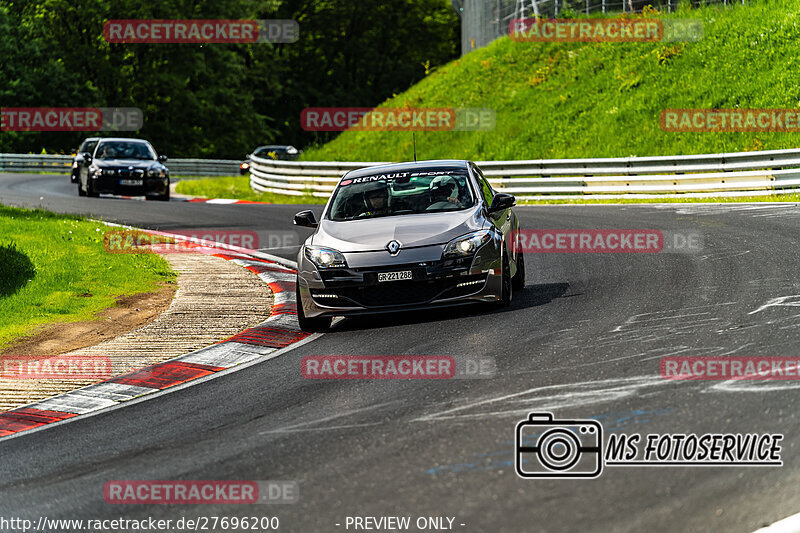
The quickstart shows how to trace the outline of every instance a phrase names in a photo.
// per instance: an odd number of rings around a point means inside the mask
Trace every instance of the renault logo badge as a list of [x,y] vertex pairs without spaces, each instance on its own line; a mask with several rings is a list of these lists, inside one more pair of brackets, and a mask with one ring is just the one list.
[[387,245],[386,248],[392,256],[397,255],[399,252],[402,244],[395,240],[391,240]]

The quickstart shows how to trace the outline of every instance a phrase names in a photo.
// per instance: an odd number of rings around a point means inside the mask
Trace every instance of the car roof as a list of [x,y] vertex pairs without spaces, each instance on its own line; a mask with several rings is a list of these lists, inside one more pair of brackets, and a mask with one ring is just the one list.
[[262,146],[258,146],[255,150],[262,149],[284,149],[295,148],[291,145],[264,145]]
[[134,142],[145,143],[150,144],[149,141],[143,139],[131,138],[118,138],[111,137],[107,138],[99,138],[100,141],[104,141],[127,142]]
[[396,163],[372,166],[352,171],[346,174],[348,178],[351,178],[376,174],[376,173],[391,172],[418,171],[423,170],[458,167],[466,169],[471,161],[465,160],[457,160],[432,160],[413,162]]

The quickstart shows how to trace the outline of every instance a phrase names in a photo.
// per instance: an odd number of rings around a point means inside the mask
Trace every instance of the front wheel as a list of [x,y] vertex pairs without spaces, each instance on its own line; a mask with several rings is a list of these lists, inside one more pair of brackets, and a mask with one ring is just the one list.
[[166,194],[155,196],[144,196],[147,201],[157,200],[158,201],[169,201],[170,199],[170,195],[168,191]]
[[296,279],[296,301],[298,322],[301,329],[306,332],[323,332],[329,329],[332,321],[332,317],[321,317],[309,318],[305,317],[302,304],[299,287],[299,279]]
[[502,269],[501,297],[498,303],[498,307],[504,308],[510,306],[513,296],[513,288],[507,252],[505,253],[503,258]]
[[517,259],[517,271],[512,280],[513,291],[520,291],[524,289],[525,283],[525,270],[524,255],[522,252],[518,252]]
[[94,188],[91,182],[92,181],[87,181],[86,189],[86,193],[89,197],[98,198],[100,194],[94,190]]

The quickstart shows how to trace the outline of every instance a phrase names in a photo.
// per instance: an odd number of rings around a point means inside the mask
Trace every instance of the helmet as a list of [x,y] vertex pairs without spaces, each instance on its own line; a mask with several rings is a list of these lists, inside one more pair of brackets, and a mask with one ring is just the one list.
[[440,176],[433,179],[429,185],[429,189],[432,201],[436,202],[445,200],[449,197],[453,196],[458,197],[458,184],[452,177],[446,176]]
[[382,196],[388,199],[389,193],[388,186],[385,181],[373,181],[365,184],[362,190],[364,204],[367,209],[373,209],[368,200],[369,197]]

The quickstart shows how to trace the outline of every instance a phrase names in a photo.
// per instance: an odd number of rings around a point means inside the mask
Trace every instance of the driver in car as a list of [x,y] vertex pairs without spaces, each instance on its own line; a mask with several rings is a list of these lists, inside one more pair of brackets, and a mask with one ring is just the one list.
[[364,210],[357,216],[361,217],[370,216],[388,215],[390,212],[388,204],[389,194],[388,188],[386,183],[382,181],[375,181],[366,186],[363,192],[364,204]]
[[431,205],[426,210],[450,209],[463,207],[462,203],[458,200],[459,194],[459,188],[457,183],[452,177],[438,177],[431,181],[429,188]]
[[103,145],[98,156],[99,159],[111,159],[116,155],[114,150],[111,146],[107,145]]

